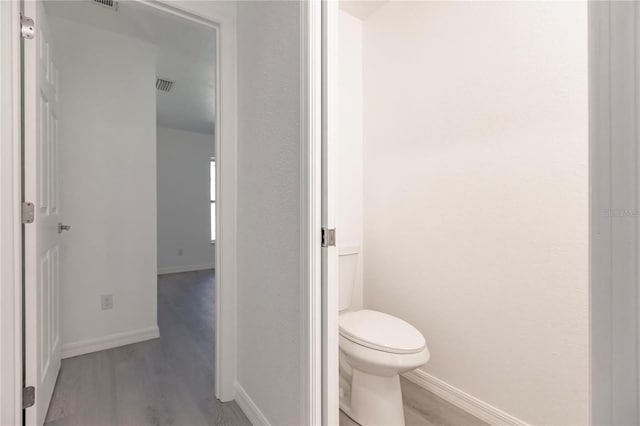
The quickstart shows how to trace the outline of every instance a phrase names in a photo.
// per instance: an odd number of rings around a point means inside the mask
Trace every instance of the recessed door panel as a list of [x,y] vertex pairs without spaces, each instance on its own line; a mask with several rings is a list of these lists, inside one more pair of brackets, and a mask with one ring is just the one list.
[[35,386],[35,404],[26,410],[26,425],[43,425],[61,364],[60,349],[60,311],[59,307],[60,279],[60,237],[57,226],[60,221],[58,149],[58,101],[59,91],[55,52],[47,25],[47,19],[42,1],[24,1],[24,13],[35,20],[36,32],[35,39],[24,39],[24,103],[24,201],[35,203],[34,223],[24,224],[25,276],[25,386]]

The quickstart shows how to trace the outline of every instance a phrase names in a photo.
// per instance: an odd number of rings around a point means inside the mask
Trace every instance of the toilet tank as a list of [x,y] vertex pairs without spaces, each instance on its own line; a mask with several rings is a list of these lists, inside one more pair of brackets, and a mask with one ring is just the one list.
[[351,307],[353,291],[355,286],[358,264],[358,257],[360,254],[360,247],[339,247],[339,310],[343,311]]

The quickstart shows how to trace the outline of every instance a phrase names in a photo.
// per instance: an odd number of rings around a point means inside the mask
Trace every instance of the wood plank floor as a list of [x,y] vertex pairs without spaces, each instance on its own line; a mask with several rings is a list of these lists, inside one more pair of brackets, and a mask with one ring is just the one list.
[[[403,395],[404,410],[406,426],[488,426],[488,424],[446,401],[434,394],[401,377],[401,383]],[[339,426],[359,426],[357,422],[348,417],[344,412],[340,411]]]
[[251,425],[235,402],[221,403],[214,398],[214,275],[212,270],[158,276],[158,321],[161,338],[63,360],[61,370],[45,424],[49,426],[141,426]]

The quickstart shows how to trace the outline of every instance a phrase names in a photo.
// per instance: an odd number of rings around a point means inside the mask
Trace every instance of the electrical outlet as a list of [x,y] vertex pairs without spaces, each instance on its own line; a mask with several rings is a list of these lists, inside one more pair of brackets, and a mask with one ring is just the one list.
[[184,249],[180,248],[178,250],[178,255],[181,256],[183,255],[183,250]]
[[106,295],[101,296],[101,306],[102,310],[109,310],[113,308],[113,296],[110,294]]

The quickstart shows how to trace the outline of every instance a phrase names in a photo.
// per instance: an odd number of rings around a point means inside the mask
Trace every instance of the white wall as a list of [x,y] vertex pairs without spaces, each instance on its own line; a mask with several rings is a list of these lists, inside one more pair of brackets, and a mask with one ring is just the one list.
[[[61,19],[52,19],[52,26],[60,54],[60,153],[62,218],[72,229],[63,236],[61,312],[62,320],[63,355],[72,348],[77,351],[90,339],[100,339],[119,333],[141,333],[150,336],[157,332],[156,309],[157,264],[156,249],[156,151],[155,52],[153,46],[133,39]],[[112,310],[101,310],[100,295],[113,294],[114,306]]]
[[337,224],[337,246],[341,249],[359,248],[357,273],[352,294],[352,309],[361,309],[363,293],[362,286],[362,261],[363,257],[362,246],[362,234],[363,220],[362,216],[363,196],[363,148],[362,144],[363,130],[363,113],[362,46],[363,40],[362,21],[340,10],[339,23],[339,100],[339,145],[338,150],[339,190]]
[[238,263],[238,384],[260,409],[267,421],[274,425],[301,425],[301,385],[300,290],[300,169],[300,79],[299,34],[300,12],[298,2],[238,1]]
[[587,34],[587,3],[503,2],[389,2],[364,22],[364,196],[365,306],[393,314],[414,324],[426,337],[432,356],[424,371],[524,421],[544,425],[588,424],[588,281]]
[[165,273],[214,268],[215,246],[210,240],[210,157],[215,156],[214,135],[167,128],[157,128],[157,161],[158,273]]

